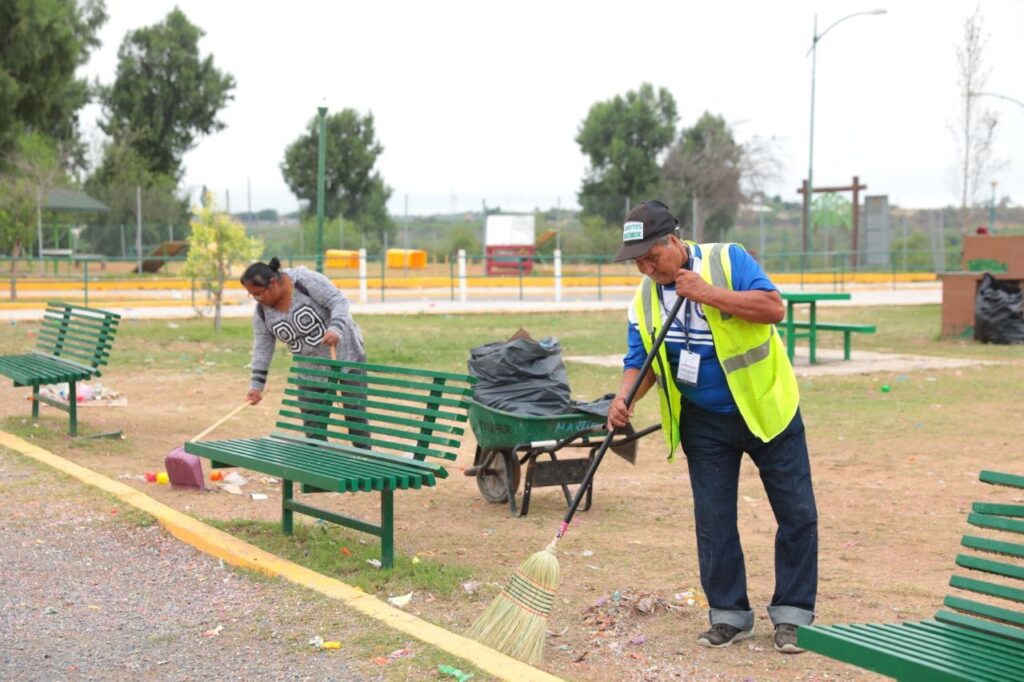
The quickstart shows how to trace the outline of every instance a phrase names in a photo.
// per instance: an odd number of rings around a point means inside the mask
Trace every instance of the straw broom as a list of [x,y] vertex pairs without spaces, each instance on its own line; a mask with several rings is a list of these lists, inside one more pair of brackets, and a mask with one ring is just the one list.
[[[586,491],[591,485],[597,468],[618,430],[614,429],[606,435],[574,497],[556,535],[544,550],[535,553],[519,566],[505,587],[467,631],[466,636],[531,665],[542,661],[547,619],[553,605],[554,595],[560,583],[560,569],[555,551],[558,542],[564,535]],[[679,296],[666,318],[636,380],[625,399],[627,407],[631,405],[637,392],[685,299]]]

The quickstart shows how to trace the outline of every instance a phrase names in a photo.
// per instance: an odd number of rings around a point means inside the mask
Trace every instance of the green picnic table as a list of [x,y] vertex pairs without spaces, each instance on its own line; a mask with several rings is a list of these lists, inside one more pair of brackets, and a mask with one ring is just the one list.
[[[807,338],[809,342],[809,358],[811,364],[816,364],[816,339],[819,326],[816,316],[816,306],[819,301],[851,300],[851,294],[842,292],[780,292],[781,297],[787,303],[787,315],[783,326],[786,338],[787,352],[791,362],[794,360],[796,338]],[[805,305],[809,307],[809,320],[805,323],[796,321],[794,315],[794,308],[798,305]]]

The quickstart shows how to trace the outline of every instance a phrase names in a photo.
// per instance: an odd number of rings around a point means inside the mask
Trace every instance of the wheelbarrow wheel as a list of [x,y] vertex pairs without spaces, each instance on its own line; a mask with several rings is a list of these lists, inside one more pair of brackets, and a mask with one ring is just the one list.
[[509,451],[503,451],[499,449],[485,449],[480,454],[479,462],[483,463],[485,468],[493,470],[494,474],[481,472],[476,475],[478,487],[483,497],[490,503],[504,503],[508,501],[508,488],[506,484],[507,478],[505,466],[505,453],[508,453],[511,464],[511,489],[513,493],[518,490],[521,476],[521,466],[517,458]]

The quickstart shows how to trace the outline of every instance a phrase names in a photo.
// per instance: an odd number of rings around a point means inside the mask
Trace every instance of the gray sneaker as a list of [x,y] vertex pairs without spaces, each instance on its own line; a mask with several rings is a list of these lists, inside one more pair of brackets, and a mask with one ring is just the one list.
[[782,623],[775,626],[774,643],[775,649],[780,652],[794,654],[806,651],[797,645],[797,634],[798,628],[795,624]]
[[734,642],[746,639],[752,637],[752,630],[742,630],[725,623],[717,623],[712,625],[710,629],[698,636],[698,643],[703,646],[713,648],[722,648],[731,646]]

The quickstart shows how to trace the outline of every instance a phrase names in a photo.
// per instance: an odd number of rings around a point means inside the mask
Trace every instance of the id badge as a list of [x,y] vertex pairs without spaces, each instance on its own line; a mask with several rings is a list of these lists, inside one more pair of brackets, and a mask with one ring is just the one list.
[[686,384],[693,386],[697,386],[700,361],[700,355],[691,351],[683,349],[680,353],[677,376],[678,380]]

